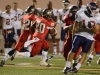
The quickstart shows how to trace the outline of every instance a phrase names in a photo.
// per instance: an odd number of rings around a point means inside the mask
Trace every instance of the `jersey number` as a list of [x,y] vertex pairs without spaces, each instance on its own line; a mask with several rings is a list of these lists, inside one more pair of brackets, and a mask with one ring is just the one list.
[[21,19],[21,14],[19,14],[14,17],[14,21],[18,21],[16,20],[20,21]]
[[6,25],[10,25],[10,19],[6,19]]
[[40,33],[44,33],[45,28],[45,24],[43,23],[38,23],[37,21],[36,27],[36,31]]

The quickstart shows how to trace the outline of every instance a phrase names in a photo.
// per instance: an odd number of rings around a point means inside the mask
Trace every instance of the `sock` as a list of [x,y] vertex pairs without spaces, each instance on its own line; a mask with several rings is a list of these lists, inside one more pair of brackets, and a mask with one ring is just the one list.
[[66,65],[64,69],[66,69],[66,67],[69,67],[70,68],[71,66],[71,62],[70,61],[66,61]]
[[62,53],[63,45],[64,41],[61,41],[60,39],[59,46],[59,53]]
[[6,61],[10,58],[9,54],[8,54],[2,59],[5,61]]
[[[53,45],[53,52],[56,53],[57,53],[57,46],[55,45]],[[55,42],[54,44],[56,44]]]
[[8,48],[4,48],[5,56],[8,52]]
[[31,55],[30,52],[23,52],[23,56],[28,57],[32,56]]
[[94,56],[90,54],[89,57],[89,58],[93,59]]
[[46,51],[42,50],[42,56],[46,61],[47,57],[48,51]]
[[29,45],[27,49],[30,53],[31,52],[32,48],[31,44],[30,47]]
[[79,63],[75,66],[78,71],[81,66],[81,64]]

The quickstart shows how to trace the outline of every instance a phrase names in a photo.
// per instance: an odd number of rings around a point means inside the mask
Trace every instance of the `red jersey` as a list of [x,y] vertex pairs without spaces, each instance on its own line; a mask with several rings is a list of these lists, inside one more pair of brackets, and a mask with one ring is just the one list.
[[63,20],[65,21],[65,25],[63,26],[73,25],[75,20],[71,20],[69,16],[69,14],[68,14],[64,16]]
[[49,29],[51,29],[55,27],[55,22],[51,20],[41,17],[39,18],[37,18],[36,21],[36,31],[33,35],[33,37],[37,37],[43,39],[45,39],[46,36],[49,31]]
[[25,25],[24,28],[25,30],[29,30],[33,20],[34,21],[35,21],[37,17],[35,15],[31,14],[33,15],[29,15],[27,14],[23,16],[23,24]]

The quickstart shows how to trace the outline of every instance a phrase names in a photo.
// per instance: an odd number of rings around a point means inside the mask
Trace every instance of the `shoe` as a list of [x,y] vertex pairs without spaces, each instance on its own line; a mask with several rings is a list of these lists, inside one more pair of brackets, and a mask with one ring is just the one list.
[[77,73],[78,72],[77,68],[74,67],[74,68],[70,70],[70,73],[74,74],[72,73]]
[[63,70],[64,75],[65,73],[66,75],[69,71],[70,73],[71,68],[67,67],[65,68],[67,69]]
[[11,61],[13,61],[15,57],[13,56],[11,56]]
[[51,55],[53,56],[47,57],[47,59],[45,61],[47,62],[53,58],[55,56]]
[[92,63],[88,62],[86,64],[87,66],[91,66],[89,65]]
[[51,65],[43,61],[41,61],[40,63],[40,67],[41,66],[51,67]]
[[90,57],[87,61],[86,65],[89,66],[90,66],[92,59]]
[[3,60],[1,60],[0,67],[4,67],[3,66],[5,63],[5,61]]
[[97,61],[97,65],[100,65],[100,57]]

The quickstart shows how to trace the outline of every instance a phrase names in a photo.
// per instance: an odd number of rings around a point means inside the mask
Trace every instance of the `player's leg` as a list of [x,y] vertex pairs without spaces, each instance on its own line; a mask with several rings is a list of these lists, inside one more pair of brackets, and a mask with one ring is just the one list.
[[15,53],[16,49],[14,49],[10,51],[6,54],[8,55],[5,55],[3,59],[1,60],[0,67],[4,67],[3,66],[8,59]]
[[52,37],[53,45],[53,55],[56,55],[57,53],[57,44],[55,38],[55,36],[50,36]]
[[70,37],[65,41],[63,51],[63,55],[65,59],[65,61],[67,61],[69,52],[70,52],[72,45],[72,38]]
[[98,41],[96,42],[97,41],[93,42],[91,48],[89,49],[93,49],[92,50],[87,60],[87,66],[91,66],[90,65],[92,61],[92,60],[97,53],[98,51],[99,53],[98,47],[99,49],[100,44],[98,44]]
[[46,61],[49,48],[49,45],[46,40],[43,40],[43,46],[42,55],[42,59],[40,63],[40,65],[44,65],[45,66],[50,67],[50,66]]
[[81,57],[82,48],[80,47],[76,53],[75,53],[73,61],[75,61],[71,63],[73,63],[73,67],[75,67],[80,59]]
[[70,71],[71,67],[71,63],[73,59],[75,54],[79,48],[80,47],[81,37],[77,36],[75,36],[73,40],[72,46],[72,50],[69,54],[68,60],[66,62],[65,71],[64,69],[64,74],[66,74]]
[[65,38],[65,33],[66,35],[65,29],[64,31],[62,26],[61,28],[60,38],[59,45],[59,54],[62,54],[62,51]]
[[[23,48],[24,44],[27,40],[29,36],[30,32],[28,31],[23,31],[20,36],[14,48],[17,50],[13,55],[11,58],[11,60],[13,60],[16,54],[16,53],[20,52],[21,49]],[[24,48],[23,50],[25,50]],[[21,53],[21,54],[22,54],[23,53]]]
[[4,38],[4,49],[5,55],[10,51],[8,50],[9,40],[7,30],[4,30],[4,35],[5,33]]
[[77,73],[81,66],[85,60],[87,56],[87,53],[91,47],[92,43],[92,40],[87,39],[83,37],[83,39],[81,39],[83,43],[79,43],[82,44],[82,56],[79,61],[77,65],[69,72],[73,73]]

